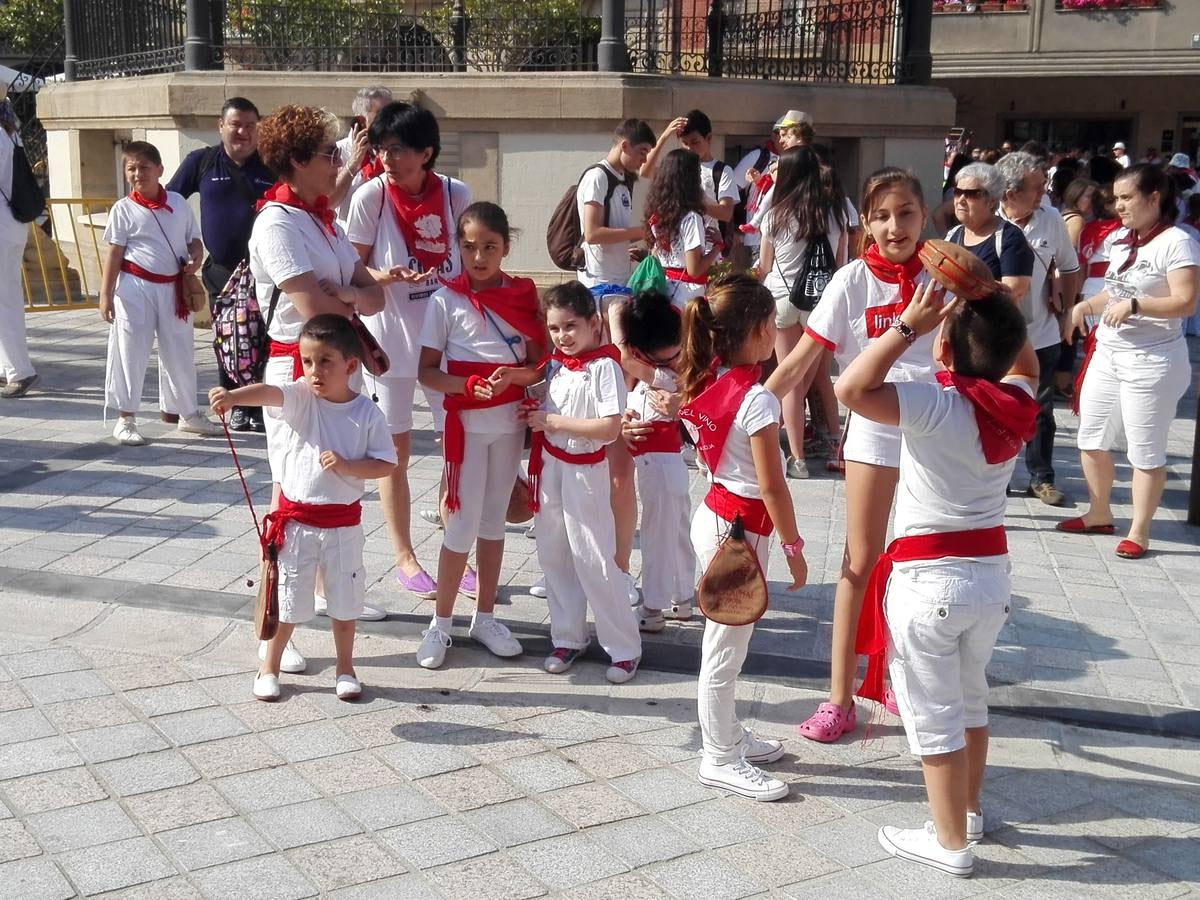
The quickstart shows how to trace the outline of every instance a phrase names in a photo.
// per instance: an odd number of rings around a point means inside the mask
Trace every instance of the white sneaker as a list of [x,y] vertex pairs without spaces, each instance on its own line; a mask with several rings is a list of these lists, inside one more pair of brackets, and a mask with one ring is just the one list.
[[490,616],[482,619],[477,616],[473,620],[468,633],[469,637],[484,645],[489,651],[498,656],[506,658],[518,656],[523,652],[523,648],[519,641],[513,637],[508,628],[502,623]]
[[967,820],[966,837],[969,842],[978,842],[982,840],[984,836],[984,817],[981,809],[978,813],[967,811]]
[[[299,674],[305,671],[307,664],[306,660],[296,647],[293,641],[289,640],[285,647],[282,655],[280,668],[281,672],[292,674]],[[260,641],[258,654],[260,661],[265,661],[267,653],[267,641]]]
[[632,574],[627,572],[621,572],[624,577],[627,596],[631,607],[638,607],[641,603],[641,599],[636,584],[636,580]]
[[444,663],[446,650],[453,644],[450,635],[441,631],[436,625],[432,625],[422,633],[422,640],[416,655],[417,661],[420,666],[427,669],[437,669]]
[[673,603],[669,610],[663,610],[663,614],[666,619],[684,621],[691,619],[693,614],[693,606],[690,600],[679,603]]
[[666,622],[663,611],[650,609],[643,604],[640,604],[635,611],[639,622],[639,631],[647,633],[657,633],[664,630]]
[[114,438],[122,445],[131,446],[140,446],[146,443],[145,439],[139,432],[134,417],[120,416],[112,433]]
[[735,762],[722,765],[715,764],[705,758],[701,763],[698,777],[701,784],[727,790],[733,793],[758,801],[773,801],[787,796],[789,788],[787,784],[766,774],[751,763],[744,756]]
[[639,666],[640,658],[636,658],[631,660],[626,660],[613,662],[606,670],[606,678],[610,683],[617,684],[624,684],[631,680],[635,675]]
[[338,699],[346,702],[357,700],[361,697],[362,691],[362,685],[356,677],[347,674],[337,675],[335,686],[335,692]]
[[253,696],[260,701],[269,702],[276,702],[280,696],[280,689],[278,676],[272,674],[260,675],[256,676],[253,685]]
[[[358,621],[381,621],[386,619],[388,615],[387,611],[380,607],[364,601],[363,610],[357,618]],[[328,616],[328,607],[326,598],[319,595],[315,595],[315,611],[318,616]]]
[[545,576],[543,574],[529,590],[531,596],[544,599],[548,597],[548,593]]
[[973,870],[973,851],[970,846],[959,850],[950,850],[943,847],[938,840],[934,823],[929,820],[923,828],[903,829],[893,826],[882,826],[878,833],[878,842],[890,855],[928,866],[958,877],[969,877]]
[[222,429],[218,425],[199,413],[195,413],[189,416],[181,416],[177,426],[178,432],[207,436],[215,436],[222,433]]
[[444,527],[439,511],[431,509],[423,509],[419,511],[419,517],[424,521],[435,526],[440,529]]
[[772,763],[783,757],[784,751],[782,743],[777,740],[757,738],[748,727],[742,726],[744,735],[744,758],[751,763],[760,764]]

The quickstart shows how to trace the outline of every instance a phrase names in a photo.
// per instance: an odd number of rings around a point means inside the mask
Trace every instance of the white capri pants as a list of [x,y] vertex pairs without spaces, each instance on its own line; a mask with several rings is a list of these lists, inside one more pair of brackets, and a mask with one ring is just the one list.
[[[375,398],[380,409],[384,414],[390,431],[393,435],[409,433],[412,429],[415,392],[418,383],[416,377],[396,377],[386,376],[377,379],[366,375],[364,393]],[[442,432],[444,420],[443,395],[422,387],[422,391],[433,415],[435,431]]]
[[335,528],[319,528],[292,521],[286,525],[284,544],[279,553],[279,599],[280,621],[293,624],[305,623],[314,618],[316,587],[319,571],[322,596],[327,600],[329,617],[339,621],[356,620],[363,611],[366,589],[366,574],[363,559],[365,539],[361,525]]
[[642,510],[639,534],[642,563],[641,581],[644,604],[649,610],[668,610],[673,604],[689,602],[694,595],[696,582],[695,557],[690,538],[689,470],[680,453],[648,453],[633,457]]
[[641,641],[637,622],[614,559],[615,549],[615,527],[610,505],[610,475],[607,461],[592,465],[569,464],[545,454],[539,496],[541,506],[536,518],[536,539],[538,558],[546,580],[553,646],[581,650],[588,646],[587,607],[591,604],[598,642],[614,663],[641,658]]
[[842,442],[842,454],[845,461],[895,468],[899,467],[900,457],[901,435],[899,427],[881,424],[859,415],[850,414],[847,419]]
[[[697,689],[698,715],[705,758],[718,766],[737,761],[741,756],[745,733],[736,714],[736,683],[747,654],[754,628],[753,624],[742,626],[727,626],[706,620],[702,644],[702,657]],[[694,514],[691,527],[691,540],[701,571],[706,569],[720,544],[728,534],[730,523],[718,516],[702,503]],[[746,537],[754,548],[763,571],[767,571],[771,538],[746,531]]]
[[988,725],[986,669],[998,635],[1009,616],[1011,588],[1007,555],[984,562],[942,560],[895,566],[889,581],[884,604],[890,639],[888,653],[890,679],[912,754],[933,755],[953,752],[966,746],[965,729]]
[[505,536],[506,513],[520,465],[524,444],[524,429],[519,431],[500,433],[466,432],[465,451],[459,486],[460,509],[449,514],[444,532],[443,546],[456,553],[469,553],[477,540],[503,540]]
[[179,319],[175,314],[175,292],[172,284],[156,284],[122,273],[117,280],[114,299],[115,319],[109,330],[106,375],[106,405],[119,411],[137,413],[141,404],[145,375],[156,335],[158,343],[159,404],[162,411],[186,417],[198,413],[196,397],[197,381],[194,357],[194,333],[190,313],[187,319]]
[[22,277],[22,262],[27,235],[27,231],[18,242],[0,243],[0,373],[9,384],[36,374],[28,353]]
[[1146,350],[1116,349],[1098,343],[1086,373],[1080,395],[1080,421],[1076,444],[1081,451],[1110,450],[1119,433],[1124,433],[1130,465],[1138,469],[1151,470],[1165,466],[1169,430],[1179,402],[1190,384],[1191,370],[1186,343],[1182,338],[1167,345]]

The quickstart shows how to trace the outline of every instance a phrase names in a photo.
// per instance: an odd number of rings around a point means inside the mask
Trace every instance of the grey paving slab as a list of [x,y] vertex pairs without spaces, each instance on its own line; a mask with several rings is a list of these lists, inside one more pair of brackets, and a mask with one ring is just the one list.
[[674,897],[701,900],[709,898],[724,900],[734,900],[764,892],[767,888],[766,883],[743,871],[736,869],[710,851],[656,864],[647,868],[646,875]]
[[22,823],[12,819],[5,819],[0,822],[0,862],[7,862],[37,856],[43,853],[38,841],[26,828]]
[[281,849],[289,849],[307,844],[318,843],[348,836],[360,832],[360,826],[328,800],[319,799],[305,802],[271,808],[251,814],[249,818],[255,828]]
[[151,833],[186,827],[233,816],[237,813],[209,783],[182,786],[152,793],[138,795],[125,800],[124,805],[133,817]]
[[0,745],[15,743],[57,735],[57,731],[40,710],[28,708],[0,712]]
[[53,861],[46,857],[0,863],[0,897],[4,900],[64,900],[76,896],[76,892]]
[[141,722],[85,730],[72,734],[71,738],[82,756],[90,763],[98,763],[166,749],[169,745],[149,726]]
[[321,891],[327,893],[404,874],[407,870],[398,860],[373,839],[365,835],[354,835],[336,840],[299,847],[287,853],[287,858]]
[[64,808],[37,814],[29,817],[27,823],[42,845],[49,852],[55,853],[137,836],[141,833],[136,825],[119,805],[111,800]]
[[148,838],[134,838],[66,852],[59,855],[56,860],[82,894],[96,894],[157,880],[176,874],[176,869]]
[[28,815],[105,799],[109,793],[92,775],[86,768],[79,766],[9,780],[3,783],[3,792],[15,810]]
[[213,867],[194,873],[193,877],[206,897],[216,900],[299,900],[317,895],[317,889],[299,870],[282,856],[277,855],[259,859],[249,859]]
[[166,850],[185,870],[192,871],[269,853],[274,848],[246,822],[237,818],[225,818],[158,833],[157,838]]
[[343,810],[366,828],[375,831],[445,815],[449,810],[416,786],[403,783],[396,783],[343,794],[334,798],[334,802]]
[[377,837],[412,868],[429,868],[490,853],[498,848],[494,842],[464,820],[451,816],[445,816],[386,829],[378,833]]
[[494,854],[433,869],[427,875],[446,898],[491,900],[523,900],[544,896],[547,892],[546,886],[527,872],[512,859],[500,854]]
[[169,750],[98,764],[93,769],[116,794],[125,797],[192,783],[201,777],[178,751]]
[[568,833],[574,830],[572,825],[547,810],[539,804],[527,798],[487,806],[465,813],[463,818],[504,847],[511,847]]
[[0,780],[66,768],[82,764],[83,760],[66,738],[60,737],[48,737],[0,746]]
[[318,799],[319,793],[292,768],[282,767],[228,776],[213,783],[231,803],[245,814],[306,800]]
[[575,833],[547,839],[515,848],[510,852],[525,870],[544,881],[550,888],[567,889],[599,880],[629,870],[626,864],[585,833]]

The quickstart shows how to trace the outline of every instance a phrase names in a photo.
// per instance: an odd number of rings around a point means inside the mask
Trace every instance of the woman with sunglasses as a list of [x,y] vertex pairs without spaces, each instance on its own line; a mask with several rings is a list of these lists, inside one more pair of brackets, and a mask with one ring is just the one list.
[[1003,179],[994,166],[979,161],[962,167],[957,174],[953,188],[953,212],[959,224],[950,229],[945,239],[972,250],[991,270],[992,276],[1009,288],[1014,298],[1022,298],[1029,289],[1034,262],[1033,252],[1020,228],[1002,218],[998,212],[1003,192]]

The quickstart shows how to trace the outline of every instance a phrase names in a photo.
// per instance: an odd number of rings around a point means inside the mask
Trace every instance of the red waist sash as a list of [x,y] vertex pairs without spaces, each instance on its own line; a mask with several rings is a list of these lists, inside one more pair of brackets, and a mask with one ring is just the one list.
[[955,557],[986,557],[1003,555],[1008,552],[1005,529],[1001,526],[896,538],[878,558],[867,583],[855,640],[855,653],[868,656],[867,672],[856,694],[881,703],[884,698],[884,670],[888,636],[884,608],[886,589],[894,563]]
[[655,421],[648,423],[652,429],[646,439],[631,446],[630,451],[632,456],[639,456],[651,453],[679,453],[682,449],[682,442],[679,430],[679,422],[673,421]]
[[604,446],[596,451],[585,453],[571,453],[550,443],[542,432],[535,432],[532,436],[528,469],[530,486],[529,493],[529,509],[535,513],[540,511],[540,485],[541,475],[544,467],[543,450],[551,456],[563,462],[574,465],[596,465],[606,460],[607,450]]
[[720,483],[713,482],[704,500],[706,506],[720,517],[732,523],[736,516],[741,516],[745,529],[761,536],[768,536],[773,532],[774,526],[763,500],[754,498],[746,498],[735,494]]
[[1106,275],[1109,264],[1109,261],[1093,262],[1088,265],[1086,278],[1102,278]]
[[291,357],[293,361],[292,372],[292,380],[296,381],[303,377],[303,369],[298,342],[288,343],[280,342],[269,338],[268,345],[268,357]]
[[1099,323],[1089,331],[1084,344],[1084,356],[1075,379],[1073,389],[1073,394],[1070,402],[1072,411],[1078,416],[1080,412],[1080,396],[1085,377],[1097,347],[1097,335],[1099,328]]
[[[446,509],[452,513],[460,508],[460,492],[461,470],[465,455],[465,433],[460,414],[462,410],[493,408],[511,403],[519,403],[524,397],[523,388],[514,385],[489,400],[478,400],[468,393],[444,396],[443,405],[446,415],[443,439],[443,447],[447,485]],[[447,360],[447,374],[466,377],[489,378],[498,369],[507,367],[497,363],[487,362],[483,363]],[[468,391],[471,385],[469,380]]]
[[664,267],[664,273],[667,279],[687,284],[700,285],[706,285],[708,281],[707,274],[699,276],[692,276],[685,269],[677,268]]
[[281,493],[278,507],[264,518],[264,540],[265,544],[274,546],[277,551],[283,546],[286,525],[290,520],[313,527],[324,528],[350,527],[361,524],[361,500],[348,504],[312,504],[293,501]]
[[146,281],[157,284],[174,284],[175,316],[182,320],[187,320],[190,314],[184,294],[182,270],[172,275],[163,275],[152,272],[127,259],[123,259],[120,270],[125,273]]

